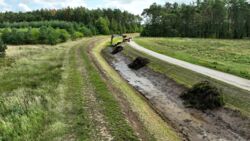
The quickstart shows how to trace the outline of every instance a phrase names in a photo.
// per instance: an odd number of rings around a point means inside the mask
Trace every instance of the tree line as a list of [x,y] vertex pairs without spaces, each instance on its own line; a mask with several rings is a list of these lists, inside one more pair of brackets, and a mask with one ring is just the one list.
[[63,42],[67,41],[69,39],[74,39],[72,40],[86,36],[92,36],[93,34],[91,30],[84,25],[73,22],[57,21],[39,21],[37,22],[28,22],[8,23],[9,22],[0,23],[0,34],[2,38],[3,41],[8,44],[17,44],[15,45],[22,44],[52,44],[52,45]]
[[235,38],[233,39],[250,38],[250,4],[245,0],[197,0],[197,2],[189,4],[168,3],[168,2],[164,5],[157,5],[156,3],[152,4],[149,8],[145,9],[142,14],[146,19],[145,26],[142,32],[141,36],[151,36],[174,37],[191,37],[214,38]]
[[82,7],[74,8],[67,7],[69,8],[60,9],[56,10],[57,9],[45,9],[37,10],[29,12],[17,12],[19,13],[12,12],[8,12],[0,13],[0,23],[4,23],[8,22],[11,23],[18,22],[23,22],[46,21],[54,21],[56,20],[70,22],[74,22],[83,24],[88,28],[95,34],[104,34],[123,33],[127,33],[140,32],[141,30],[141,23],[140,25],[141,20],[142,20],[140,16],[129,13],[126,11],[122,11],[118,9],[100,9],[90,10],[86,8]]
[[83,34],[80,32],[74,32],[72,35],[67,32],[67,30],[63,29],[55,29],[51,27],[48,27],[44,26],[40,28],[16,29],[17,28],[11,29],[7,28],[2,31],[2,40],[7,44],[19,45],[24,44],[48,44],[55,45],[55,44],[67,41],[69,39],[74,39],[78,38],[83,37]]

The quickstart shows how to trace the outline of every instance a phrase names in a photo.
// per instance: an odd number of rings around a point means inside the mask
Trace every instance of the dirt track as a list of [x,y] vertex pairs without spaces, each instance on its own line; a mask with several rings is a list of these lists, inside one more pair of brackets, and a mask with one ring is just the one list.
[[244,141],[250,139],[250,135],[248,134],[250,131],[250,120],[246,118],[242,118],[238,112],[227,109],[222,108],[214,111],[210,111],[202,112],[192,109],[185,108],[179,96],[186,88],[178,84],[172,80],[163,75],[154,72],[148,68],[144,68],[138,71],[133,71],[128,68],[127,65],[131,60],[120,54],[117,54],[112,62],[110,62],[113,66],[126,80],[146,97],[155,107],[166,119],[170,123],[189,140],[195,141],[198,140],[205,140],[209,141],[216,140]]
[[128,43],[130,46],[139,51],[147,54],[154,57],[166,62],[182,67],[193,71],[210,77],[215,79],[243,89],[246,90],[250,91],[250,80],[249,80],[236,76],[222,72],[211,69],[201,66],[193,64],[183,61],[177,59],[164,55],[160,54],[145,48],[132,41],[129,43]]

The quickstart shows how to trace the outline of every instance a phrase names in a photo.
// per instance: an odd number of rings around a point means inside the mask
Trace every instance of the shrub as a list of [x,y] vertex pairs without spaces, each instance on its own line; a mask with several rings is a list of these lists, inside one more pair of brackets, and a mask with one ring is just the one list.
[[81,27],[80,31],[82,32],[84,36],[92,36],[93,35],[91,30],[88,28],[84,26],[82,27]]
[[48,29],[47,42],[47,43],[51,45],[54,45],[60,42],[61,42],[60,37],[60,31],[58,30],[53,29],[55,28],[49,27],[48,27],[47,31]]
[[109,28],[109,22],[107,18],[100,17],[96,22],[96,26],[98,30],[99,34],[108,35],[110,33]]
[[74,32],[72,36],[72,39],[75,40],[75,39],[83,37],[83,34],[80,32]]
[[221,107],[224,105],[223,97],[220,90],[218,90],[215,86],[211,85],[208,81],[204,81],[195,85],[190,89],[186,92],[184,92],[181,96],[182,99],[185,100],[185,104],[191,107],[202,110],[213,109]]
[[37,44],[39,39],[40,34],[39,29],[35,28],[29,28],[27,32],[26,33],[25,41],[26,39],[25,43],[26,41],[26,44]]
[[57,33],[58,31],[60,35],[59,37],[61,41],[61,42],[65,42],[66,41],[70,38],[70,34],[64,29],[57,29]]
[[146,58],[141,57],[137,57],[132,63],[128,65],[129,67],[130,68],[135,70],[139,70],[141,68],[145,66],[149,63],[149,60]]
[[7,47],[4,43],[0,37],[0,56],[4,55],[5,53],[5,49],[6,51]]

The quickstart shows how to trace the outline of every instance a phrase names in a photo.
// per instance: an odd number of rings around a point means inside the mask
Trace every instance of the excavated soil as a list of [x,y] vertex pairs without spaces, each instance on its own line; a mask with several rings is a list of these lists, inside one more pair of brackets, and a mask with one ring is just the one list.
[[[239,112],[231,110],[232,109],[222,108],[215,110],[201,111],[193,109],[187,108],[184,106],[182,101],[179,97],[183,92],[187,90],[185,87],[177,83],[171,79],[162,74],[155,72],[147,67],[141,69],[136,71],[128,68],[128,64],[131,63],[131,59],[130,59],[121,53],[118,53],[111,58],[107,59],[112,66],[119,72],[122,77],[128,81],[128,83],[138,90],[148,101],[151,105],[152,104],[159,114],[164,116],[164,119],[171,124],[175,128],[184,136],[185,140],[198,141],[225,141],[245,141],[250,140],[250,117],[243,117]],[[110,48],[109,50],[105,52],[111,52]]]

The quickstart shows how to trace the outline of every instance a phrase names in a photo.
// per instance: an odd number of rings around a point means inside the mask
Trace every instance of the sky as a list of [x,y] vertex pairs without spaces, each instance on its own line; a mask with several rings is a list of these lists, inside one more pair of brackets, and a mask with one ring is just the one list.
[[134,14],[141,14],[143,10],[143,9],[148,8],[151,4],[155,2],[158,4],[163,4],[167,2],[174,3],[172,2],[185,3],[189,3],[193,1],[194,0],[0,0],[0,12],[9,11],[14,11],[16,12],[21,11],[23,12],[30,11],[43,8],[52,9],[58,9],[68,7],[77,7],[82,6],[86,7],[90,9],[103,8],[118,8],[122,10],[126,10]]

